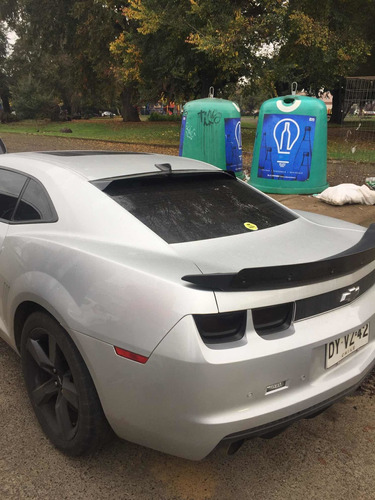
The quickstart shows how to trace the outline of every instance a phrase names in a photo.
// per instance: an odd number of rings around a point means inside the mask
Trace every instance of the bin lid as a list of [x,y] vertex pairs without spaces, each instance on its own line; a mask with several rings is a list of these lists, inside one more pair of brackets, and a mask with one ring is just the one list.
[[202,98],[204,99],[199,99],[186,103],[184,107],[184,114],[188,108],[190,114],[196,110],[202,110],[206,111],[211,110],[218,110],[222,113],[224,113],[227,115],[233,115],[233,117],[240,117],[240,109],[238,105],[234,102],[229,100],[217,98]]

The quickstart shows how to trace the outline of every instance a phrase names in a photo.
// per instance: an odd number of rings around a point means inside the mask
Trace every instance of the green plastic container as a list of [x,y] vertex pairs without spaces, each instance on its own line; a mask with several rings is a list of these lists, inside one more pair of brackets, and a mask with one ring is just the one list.
[[264,192],[290,194],[302,194],[319,193],[328,187],[327,178],[327,113],[325,103],[318,99],[304,96],[291,95],[272,99],[263,103],[260,110],[252,162],[250,184]]
[[242,147],[240,113],[238,105],[231,101],[210,97],[189,102],[184,107],[181,129],[179,156],[205,161],[224,170],[232,170],[238,177],[243,177],[242,166]]

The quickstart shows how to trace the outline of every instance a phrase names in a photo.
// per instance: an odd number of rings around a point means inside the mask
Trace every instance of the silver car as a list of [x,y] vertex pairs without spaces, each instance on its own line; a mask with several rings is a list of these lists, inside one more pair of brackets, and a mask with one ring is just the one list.
[[0,269],[2,284],[0,307],[0,336],[20,354],[27,390],[38,421],[55,447],[70,455],[90,453],[108,439],[111,429],[121,438],[177,456],[200,460],[223,442],[233,453],[246,438],[275,435],[297,419],[313,416],[355,389],[375,365],[375,224],[366,228],[311,213],[291,211],[228,173],[198,161],[170,156],[84,151],[56,152],[7,154],[0,155]]

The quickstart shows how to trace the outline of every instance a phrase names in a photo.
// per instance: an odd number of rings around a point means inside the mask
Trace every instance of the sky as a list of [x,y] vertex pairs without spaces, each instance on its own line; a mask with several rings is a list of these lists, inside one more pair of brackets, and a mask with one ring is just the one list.
[[8,31],[7,37],[10,44],[11,45],[13,45],[15,42],[17,38],[17,34],[16,36],[15,32],[11,31],[9,33]]

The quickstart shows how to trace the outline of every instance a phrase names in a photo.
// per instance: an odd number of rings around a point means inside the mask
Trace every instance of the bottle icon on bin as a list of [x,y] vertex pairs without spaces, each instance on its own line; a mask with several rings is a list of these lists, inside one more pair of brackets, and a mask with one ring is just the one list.
[[298,124],[295,120],[288,118],[279,121],[275,126],[273,131],[273,135],[277,148],[279,154],[290,154],[292,150],[294,145],[298,139],[300,134],[300,128]]

